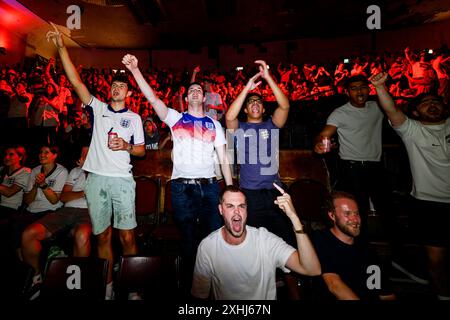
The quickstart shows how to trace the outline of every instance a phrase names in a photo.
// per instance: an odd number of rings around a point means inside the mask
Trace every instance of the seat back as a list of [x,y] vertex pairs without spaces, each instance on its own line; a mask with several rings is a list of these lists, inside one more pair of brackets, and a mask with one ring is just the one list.
[[138,292],[144,300],[168,298],[172,299],[178,295],[180,286],[179,279],[180,258],[176,256],[122,256],[120,259],[120,265],[116,285],[116,299],[120,300],[127,299],[129,293],[134,292]]
[[307,233],[318,227],[319,228],[325,226],[326,220],[324,209],[325,203],[329,194],[328,190],[324,184],[316,180],[310,179],[299,179],[290,185],[289,190],[294,206],[299,214],[300,218],[305,225]]
[[161,179],[158,177],[154,177],[140,176],[135,178],[136,184],[136,215],[138,220],[146,220],[146,222],[152,222],[157,223],[158,218],[159,214],[160,202],[160,193]]
[[88,257],[65,257],[61,258],[56,258],[50,261],[48,267],[41,291],[41,295],[42,299],[58,299],[95,300],[97,301],[105,299],[105,293],[108,265],[108,261],[104,259]]

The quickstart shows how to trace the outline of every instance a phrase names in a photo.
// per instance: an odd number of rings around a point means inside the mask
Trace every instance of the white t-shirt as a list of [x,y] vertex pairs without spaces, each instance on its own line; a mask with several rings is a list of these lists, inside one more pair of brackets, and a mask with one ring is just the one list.
[[[56,164],[55,168],[50,173],[45,179],[45,181],[48,185],[54,192],[59,194],[61,193],[67,178],[68,174],[67,169],[60,165],[61,164]],[[28,212],[37,213],[45,211],[50,210],[54,211],[63,206],[63,202],[59,201],[55,204],[50,203],[41,189],[37,188],[36,196],[34,200],[27,208]],[[40,165],[32,169],[28,185],[25,191],[27,193],[31,191],[34,185],[36,176],[37,174],[41,173],[42,166]]]
[[417,121],[408,118],[401,126],[394,128],[404,142],[409,158],[413,181],[413,186],[411,195],[418,199],[439,202],[450,203],[450,118],[448,118],[444,124],[436,125],[424,125]]
[[92,138],[88,154],[82,170],[105,176],[116,177],[131,177],[132,175],[130,160],[130,155],[127,150],[113,151],[108,148],[108,134],[110,131],[118,134],[118,137],[134,145],[144,145],[144,134],[142,125],[142,121],[139,115],[131,111],[126,108],[116,112],[107,104],[98,100],[93,96],[89,105],[93,108],[94,122]]
[[[72,186],[72,191],[75,192],[84,191],[86,179],[86,172],[79,167],[74,167],[70,172],[67,178],[65,185]],[[88,208],[86,199],[84,198],[80,198],[67,202],[63,205],[66,207],[79,208]]]
[[214,153],[215,149],[226,144],[225,136],[221,125],[218,121],[214,120],[207,116],[201,118],[197,118],[187,113],[180,113],[170,108],[169,107],[166,119],[161,119],[171,128],[173,143],[173,166],[172,179],[181,178],[211,178],[216,176],[214,168],[215,163]]
[[380,161],[382,150],[382,120],[384,116],[376,102],[372,101],[367,101],[364,108],[359,108],[355,107],[349,102],[333,111],[327,119],[327,125],[331,125],[337,127],[337,131],[340,145],[339,150],[339,157],[344,160],[367,161]]
[[245,240],[240,245],[230,245],[223,238],[221,228],[213,232],[201,242],[198,248],[193,280],[192,293],[195,297],[205,298],[209,297],[211,291],[213,298],[219,300],[276,300],[276,268],[282,268],[286,271],[285,265],[288,259],[296,249],[289,245],[283,240],[263,227],[257,228],[246,226],[247,232]]
[[[9,176],[6,174],[1,182],[1,184],[7,187],[10,187],[14,185],[21,187],[21,190],[9,198],[5,196],[1,195],[0,198],[0,205],[6,207],[18,210],[22,203],[24,191],[28,184],[30,176],[31,168],[23,167],[18,170],[14,172]],[[0,167],[0,171],[1,173],[4,167]]]

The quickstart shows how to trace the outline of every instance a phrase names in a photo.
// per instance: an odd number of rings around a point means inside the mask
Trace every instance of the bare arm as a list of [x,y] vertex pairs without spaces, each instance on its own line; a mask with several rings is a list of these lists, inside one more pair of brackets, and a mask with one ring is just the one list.
[[232,129],[234,130],[238,128],[238,116],[241,109],[244,103],[246,97],[249,92],[254,89],[261,84],[261,81],[254,83],[261,75],[261,71],[259,73],[252,77],[238,96],[233,102],[230,106],[226,114],[226,124],[228,129]]
[[196,80],[196,76],[200,71],[200,66],[196,66],[193,71],[191,78],[191,82],[189,83],[194,83]]
[[21,190],[22,190],[22,187],[21,187],[16,184],[14,184],[10,186],[9,187],[4,185],[0,185],[0,195],[4,196],[8,198],[14,195]]
[[330,125],[326,125],[320,134],[315,138],[315,142],[314,151],[319,154],[322,154],[326,152],[325,146],[323,145],[322,140],[325,138],[330,138],[336,133],[337,129],[337,127]]
[[294,230],[299,231],[300,232],[296,232],[297,247],[297,251],[291,254],[286,263],[286,267],[298,273],[310,276],[315,276],[320,275],[321,271],[320,263],[314,248],[307,234],[303,232],[303,227],[293,205],[290,195],[286,193],[283,189],[274,183],[274,186],[279,190],[282,195],[277,197],[275,202],[283,212],[285,212],[288,217],[291,221]]
[[76,69],[71,60],[62,38],[62,35],[54,24],[50,22],[54,29],[54,31],[48,31],[46,37],[47,37],[47,41],[52,40],[57,48],[67,77],[70,82],[81,100],[85,105],[89,104],[91,99],[91,95],[86,87],[82,81]]
[[67,185],[67,183],[64,187],[60,196],[60,200],[65,203],[70,201],[82,198],[85,196],[84,191],[73,191],[73,186],[71,185]]
[[289,101],[285,94],[283,92],[278,86],[270,75],[269,70],[265,61],[261,60],[256,60],[255,63],[259,64],[259,67],[262,78],[266,80],[270,87],[276,99],[278,106],[273,115],[272,118],[273,123],[279,128],[283,127],[287,120],[290,106]]
[[233,184],[231,172],[231,170],[228,157],[226,153],[226,144],[223,145],[223,146],[216,148],[216,150],[218,158],[221,168],[223,176],[225,180],[227,186]]
[[158,116],[161,120],[165,120],[167,116],[168,110],[167,106],[157,97],[152,89],[149,85],[145,80],[141,72],[138,67],[138,61],[136,57],[132,55],[128,54],[123,57],[122,62],[130,71],[133,75],[140,89],[149,102],[151,103],[154,109]]
[[327,286],[329,291],[339,300],[360,300],[358,296],[344,283],[338,274],[334,273],[326,273],[322,275],[322,276]]
[[383,108],[392,124],[395,127],[399,126],[405,122],[406,118],[404,114],[401,110],[396,108],[394,101],[390,95],[385,85],[388,75],[388,74],[384,72],[370,78],[370,80],[376,89],[381,106]]

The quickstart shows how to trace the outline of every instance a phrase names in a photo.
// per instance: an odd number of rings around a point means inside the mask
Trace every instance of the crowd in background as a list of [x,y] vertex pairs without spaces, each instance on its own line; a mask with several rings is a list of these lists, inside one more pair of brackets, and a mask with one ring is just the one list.
[[[82,146],[88,144],[91,127],[89,108],[85,109],[81,108],[81,102],[76,96],[60,67],[53,59],[46,61],[41,60],[33,66],[26,68],[19,66],[4,66],[0,68],[0,145],[16,143],[32,146],[50,142],[62,146],[65,164],[69,167],[73,165]],[[290,101],[294,101],[317,100],[326,97],[344,94],[344,82],[349,76],[360,74],[370,77],[384,70],[391,75],[387,85],[398,106],[406,111],[408,100],[424,92],[436,91],[448,102],[450,95],[450,60],[447,48],[443,47],[437,51],[423,50],[413,51],[407,48],[403,52],[393,53],[381,53],[377,55],[365,55],[324,64],[291,64],[280,63],[271,65],[270,71]],[[185,111],[185,99],[186,87],[192,79],[192,74],[196,73],[196,81],[208,84],[206,91],[218,95],[220,99],[215,114],[220,121],[228,107],[242,90],[248,78],[256,71],[246,67],[231,68],[226,72],[211,70],[202,70],[201,65],[194,68],[181,70],[150,68],[144,72],[144,77],[165,104],[179,111]],[[155,133],[167,142],[169,135],[168,129],[155,116],[153,108],[138,89],[134,80],[130,77],[134,92],[127,102],[130,109],[141,115],[143,121],[150,121],[148,127],[150,137],[147,149],[155,149]],[[79,69],[82,80],[93,94],[102,101],[110,101],[110,90],[109,85],[114,74],[124,70],[100,69],[90,68],[85,70],[80,64]],[[266,83],[257,89],[265,101],[275,101],[273,94]],[[371,86],[371,94],[375,95],[375,89]]]

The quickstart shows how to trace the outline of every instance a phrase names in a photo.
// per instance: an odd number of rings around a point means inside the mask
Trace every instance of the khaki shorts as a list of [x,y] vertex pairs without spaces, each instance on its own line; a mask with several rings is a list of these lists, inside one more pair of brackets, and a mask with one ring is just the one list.
[[135,188],[136,184],[133,177],[109,177],[91,173],[87,176],[85,191],[87,201],[93,230],[93,234],[97,235],[105,231],[111,224],[112,215],[114,214],[114,222],[113,227],[122,230],[129,230],[134,229],[137,225],[135,211]]

